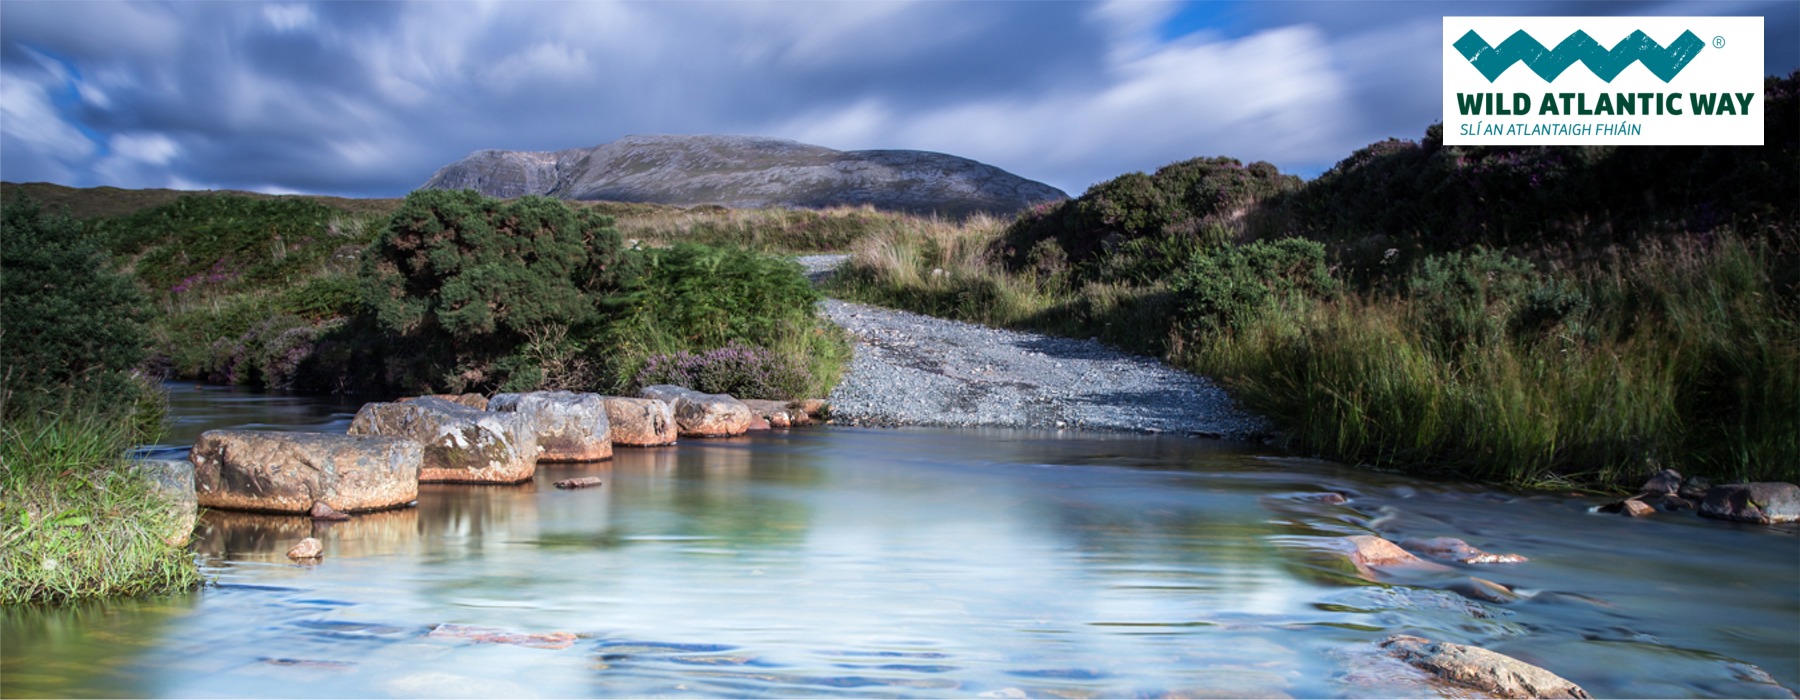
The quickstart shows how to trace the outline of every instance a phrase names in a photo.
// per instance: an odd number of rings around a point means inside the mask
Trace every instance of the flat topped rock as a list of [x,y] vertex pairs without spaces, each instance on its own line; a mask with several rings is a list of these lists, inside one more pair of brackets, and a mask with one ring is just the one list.
[[416,500],[424,447],[417,441],[402,437],[235,430],[215,430],[201,434],[190,455],[198,504],[210,508],[307,514],[320,501],[341,512],[358,512],[403,506]]
[[495,395],[489,402],[490,411],[517,413],[528,418],[533,429],[539,449],[538,461],[550,462],[599,461],[613,458],[613,451],[610,424],[603,397],[597,394],[556,391],[551,392],[507,393]]
[[724,437],[741,435],[747,431],[753,417],[751,409],[744,403],[728,395],[720,394],[708,394],[673,385],[653,385],[643,389],[640,395],[644,398],[656,399],[671,405],[679,434],[684,437]]
[[515,483],[531,479],[535,473],[538,449],[535,431],[528,417],[518,413],[480,411],[433,397],[426,397],[407,402],[365,404],[356,415],[349,429],[350,435],[377,435],[408,438],[423,445],[423,458],[418,480],[429,482]]
[[616,446],[642,447],[670,445],[678,440],[678,432],[672,408],[665,402],[655,399],[619,397],[604,397],[603,401],[611,428],[612,443]]

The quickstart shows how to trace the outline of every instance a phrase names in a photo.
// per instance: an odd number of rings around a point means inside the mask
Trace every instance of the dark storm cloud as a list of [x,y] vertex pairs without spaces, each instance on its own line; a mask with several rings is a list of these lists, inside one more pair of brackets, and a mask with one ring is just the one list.
[[410,190],[442,165],[480,148],[548,150],[588,146],[633,133],[748,133],[803,140],[839,148],[920,148],[973,157],[1078,192],[1096,180],[1197,155],[1227,154],[1315,173],[1363,144],[1387,136],[1415,137],[1437,117],[1442,14],[1769,14],[1771,70],[1799,65],[1800,4],[1538,3],[1472,6],[1400,2],[1254,3],[1173,7],[1155,4],[877,2],[835,3],[400,3],[75,3],[10,0],[0,5],[0,177],[81,185],[208,187],[391,196]]

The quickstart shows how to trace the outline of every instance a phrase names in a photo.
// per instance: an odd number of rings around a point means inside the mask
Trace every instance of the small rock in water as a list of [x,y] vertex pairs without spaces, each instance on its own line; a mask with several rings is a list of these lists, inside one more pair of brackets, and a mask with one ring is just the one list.
[[1493,554],[1474,547],[1460,539],[1451,537],[1441,537],[1429,539],[1410,538],[1401,542],[1400,546],[1410,551],[1437,559],[1455,561],[1468,564],[1518,563],[1528,561],[1526,557],[1516,554]]
[[560,480],[554,483],[554,486],[559,489],[577,489],[602,485],[603,481],[598,477],[579,477],[568,479]]
[[336,521],[343,521],[351,519],[350,515],[339,512],[323,501],[315,501],[309,513],[310,517],[315,520]]
[[1685,500],[1698,503],[1703,500],[1712,486],[1711,481],[1705,477],[1697,476],[1689,476],[1682,483],[1678,491],[1678,495]]
[[1673,494],[1677,493],[1682,484],[1682,474],[1672,469],[1662,469],[1653,475],[1640,489],[1640,493],[1647,496],[1657,496]]
[[440,624],[425,636],[433,638],[463,639],[478,643],[488,643],[505,644],[546,649],[566,649],[572,646],[577,637],[574,633],[564,632],[543,633],[537,634],[515,633],[493,628],[447,624]]
[[1446,589],[1473,600],[1502,604],[1516,601],[1522,597],[1509,588],[1499,583],[1476,577],[1470,577],[1466,580],[1455,582],[1445,587]]
[[1712,518],[1763,524],[1800,521],[1800,486],[1783,482],[1755,482],[1742,484],[1732,484],[1714,487],[1708,491],[1699,509],[1700,515]]
[[1650,515],[1656,512],[1654,508],[1640,500],[1634,498],[1625,500],[1622,504],[1622,513],[1631,517],[1642,517]]
[[285,556],[295,560],[314,560],[322,558],[322,543],[317,538],[307,537],[288,550]]
[[1501,698],[1571,698],[1584,699],[1592,697],[1579,686],[1547,670],[1499,653],[1476,647],[1430,640],[1406,635],[1394,635],[1380,642],[1379,646],[1397,658],[1446,682]]

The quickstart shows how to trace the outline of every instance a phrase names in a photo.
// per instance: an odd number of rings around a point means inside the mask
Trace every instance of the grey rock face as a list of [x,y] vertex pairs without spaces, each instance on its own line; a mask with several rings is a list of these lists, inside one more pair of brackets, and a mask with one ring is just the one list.
[[422,465],[417,480],[428,482],[514,483],[531,479],[535,473],[538,451],[535,431],[529,418],[519,413],[479,411],[432,396],[406,402],[365,404],[355,416],[348,431],[350,435],[377,435],[408,438],[423,445]]
[[508,393],[495,395],[488,404],[492,411],[520,413],[529,417],[534,428],[539,449],[538,460],[548,462],[596,461],[612,458],[613,453],[608,416],[602,397],[596,394],[557,391],[551,392]]
[[1009,215],[1043,202],[1069,198],[1065,192],[973,160],[935,152],[896,150],[842,151],[785,140],[742,136],[694,135],[631,136],[592,148],[547,152],[483,150],[439,170],[421,189],[474,189],[492,197],[512,197],[534,194],[573,200],[602,200],[691,206],[710,203],[738,208],[859,206],[864,204],[887,210],[960,216],[981,212]]

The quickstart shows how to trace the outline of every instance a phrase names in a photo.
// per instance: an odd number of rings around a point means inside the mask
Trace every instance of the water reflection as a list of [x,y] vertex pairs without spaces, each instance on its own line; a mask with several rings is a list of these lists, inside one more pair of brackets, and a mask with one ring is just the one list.
[[[1177,438],[968,431],[816,429],[619,452],[611,462],[542,466],[535,482],[514,486],[424,485],[417,506],[328,525],[291,517],[208,512],[196,548],[217,584],[175,600],[108,602],[103,613],[27,608],[5,611],[3,651],[7,695],[338,696],[789,696],[808,695],[1070,697],[1332,696],[1398,692],[1406,686],[1367,685],[1371,642],[1396,631],[1476,644],[1541,662],[1600,695],[1761,696],[1800,679],[1793,629],[1800,626],[1800,540],[1789,530],[1745,530],[1689,518],[1639,522],[1588,515],[1579,499],[1506,493],[1359,472],[1218,443]],[[1533,562],[1508,568],[1457,567],[1398,585],[1365,586],[1288,545],[1306,538],[1374,531],[1396,538],[1456,536],[1488,550],[1526,553]],[[1479,603],[1440,588],[1469,574],[1491,577],[1525,594],[1512,604]],[[327,558],[312,566],[286,561],[284,550],[305,535],[323,540]],[[556,479],[599,476],[600,487],[558,491]],[[546,648],[529,640],[567,633],[573,642]],[[1325,491],[1351,495],[1349,504],[1309,497]]]

